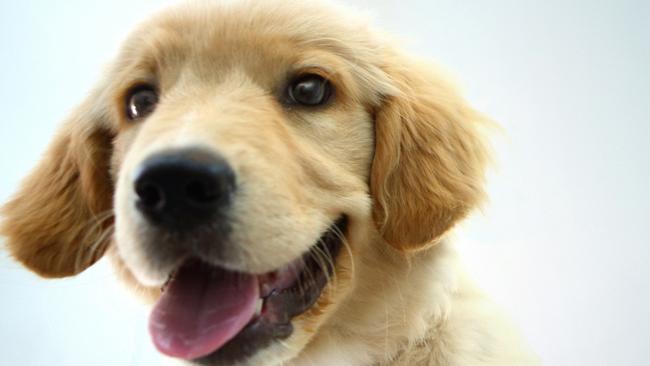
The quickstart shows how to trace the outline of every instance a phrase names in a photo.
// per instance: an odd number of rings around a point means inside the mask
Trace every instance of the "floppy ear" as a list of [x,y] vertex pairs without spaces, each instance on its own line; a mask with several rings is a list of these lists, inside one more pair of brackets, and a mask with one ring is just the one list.
[[398,92],[386,97],[376,113],[376,149],[371,176],[371,191],[375,202],[373,214],[376,225],[386,241],[398,249],[404,251],[420,249],[432,245],[457,222],[468,214],[480,201],[483,195],[484,170],[487,158],[487,150],[478,130],[485,119],[475,111],[457,94],[452,85],[434,72],[431,67],[397,55],[392,64],[383,67]]
[[92,97],[85,105],[78,109],[60,129],[41,161],[24,182],[18,193],[2,209],[2,221],[0,233],[6,237],[6,245],[13,257],[38,274],[44,277],[64,277],[79,273],[101,257],[110,239],[106,232],[111,223],[106,216],[112,206],[112,186],[109,169],[112,144],[112,135],[107,125],[102,124],[100,112],[92,108]]

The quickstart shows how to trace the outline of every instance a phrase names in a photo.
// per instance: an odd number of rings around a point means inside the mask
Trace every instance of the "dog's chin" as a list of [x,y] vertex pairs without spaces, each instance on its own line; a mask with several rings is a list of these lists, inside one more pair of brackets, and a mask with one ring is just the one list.
[[244,362],[260,351],[269,347],[275,342],[289,338],[293,333],[292,319],[306,312],[316,303],[335,271],[336,259],[344,243],[348,222],[347,216],[343,215],[316,241],[309,251],[299,258],[277,270],[260,275],[238,272],[206,263],[199,258],[186,259],[173,273],[162,289],[162,294],[151,314],[149,328],[154,344],[164,355],[191,361],[198,364],[209,365],[233,364]]

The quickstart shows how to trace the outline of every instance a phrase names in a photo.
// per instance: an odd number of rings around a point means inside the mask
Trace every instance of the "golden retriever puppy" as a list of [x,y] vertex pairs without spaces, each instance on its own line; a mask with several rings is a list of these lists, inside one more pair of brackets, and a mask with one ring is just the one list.
[[201,365],[535,365],[516,333],[462,273],[446,234],[481,201],[487,153],[480,131],[485,119],[469,106],[437,70],[400,51],[346,9],[311,1],[264,0],[191,3],[173,8],[142,24],[129,38],[99,84],[59,130],[42,161],[3,210],[2,232],[13,257],[44,278],[76,275],[106,254],[124,281],[153,303],[149,329],[155,348],[169,357]]

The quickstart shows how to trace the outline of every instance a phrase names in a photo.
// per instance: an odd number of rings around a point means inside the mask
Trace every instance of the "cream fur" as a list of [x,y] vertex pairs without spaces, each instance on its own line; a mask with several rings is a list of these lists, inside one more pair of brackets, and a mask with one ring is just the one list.
[[358,263],[359,275],[354,297],[345,303],[334,317],[334,321],[322,331],[317,339],[298,360],[287,365],[387,365],[395,366],[482,365],[537,365],[538,361],[523,342],[520,335],[501,312],[473,283],[465,274],[452,244],[446,241],[410,259],[401,257],[391,249],[375,251]]

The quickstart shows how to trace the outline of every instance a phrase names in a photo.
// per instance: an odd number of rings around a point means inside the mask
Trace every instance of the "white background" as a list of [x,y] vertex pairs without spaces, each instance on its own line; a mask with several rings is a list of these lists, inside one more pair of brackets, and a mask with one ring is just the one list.
[[[547,365],[650,365],[650,233],[648,188],[650,183],[650,1],[604,1],[466,1],[444,0],[359,1],[350,2],[374,13],[377,24],[408,40],[406,47],[441,64],[455,74],[474,105],[494,118],[504,127],[504,134],[495,140],[499,168],[490,175],[491,203],[464,227],[462,249],[471,271],[511,314]],[[43,151],[56,126],[90,89],[132,25],[168,1],[91,1],[1,1],[0,13],[0,201],[6,200]],[[25,366],[60,365],[156,365],[157,357],[146,334],[146,310],[115,282],[107,264],[103,262],[75,279],[45,282],[24,271],[0,253],[0,364]]]

